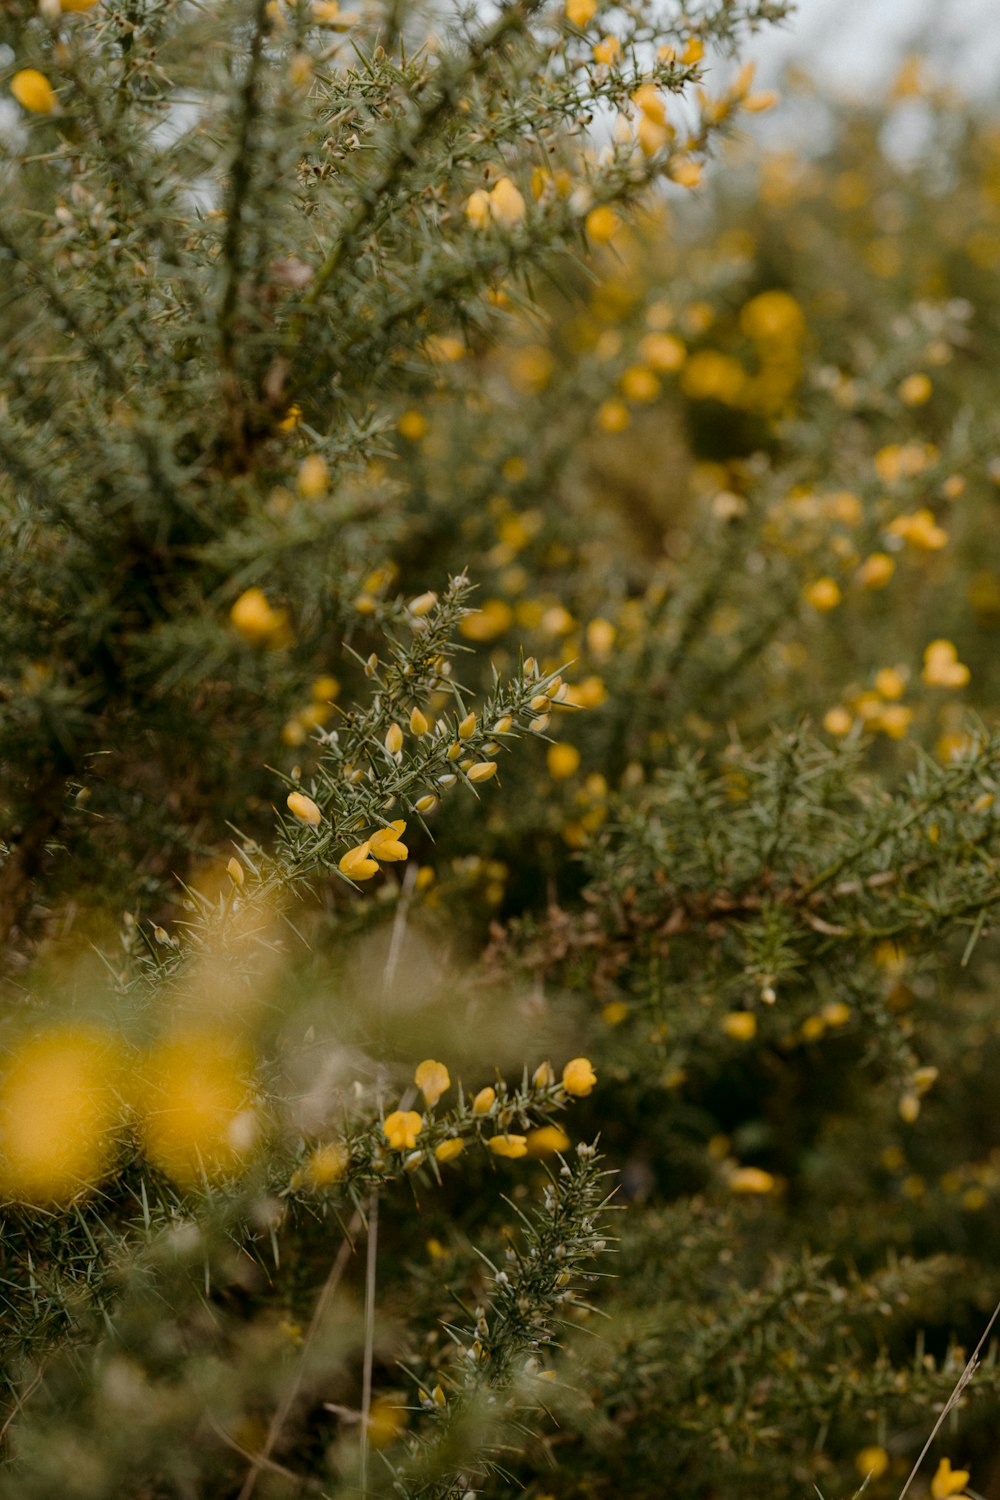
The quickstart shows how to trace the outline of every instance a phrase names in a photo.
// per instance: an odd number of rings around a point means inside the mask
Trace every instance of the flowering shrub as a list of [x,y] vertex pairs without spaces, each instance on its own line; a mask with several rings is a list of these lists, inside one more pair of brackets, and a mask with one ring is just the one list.
[[[981,1336],[997,1299],[994,913],[1000,888],[996,493],[997,130],[909,63],[877,106],[823,110],[829,143],[811,157],[763,150],[747,127],[777,101],[732,54],[787,9],[775,0],[616,8],[516,0],[489,13],[279,0],[190,8],[147,0],[13,0],[0,17],[2,121],[0,472],[0,923],[4,936],[0,1095],[5,1417],[0,1492],[33,1500],[214,1495],[578,1496],[683,1495],[959,1496],[988,1481],[997,1367]],[[883,126],[915,107],[932,129],[918,164],[893,159]]]

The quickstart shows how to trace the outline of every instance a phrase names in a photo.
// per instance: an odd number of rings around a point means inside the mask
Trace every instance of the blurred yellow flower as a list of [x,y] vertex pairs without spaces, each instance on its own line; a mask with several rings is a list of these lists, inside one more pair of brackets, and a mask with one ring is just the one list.
[[548,747],[546,759],[550,776],[556,780],[563,780],[573,776],[579,768],[581,758],[579,750],[574,746],[563,743],[554,743]]
[[733,1170],[728,1178],[728,1187],[733,1193],[748,1195],[761,1195],[771,1193],[777,1185],[775,1177],[770,1173],[757,1167],[741,1167]]
[[248,1106],[248,1087],[251,1074],[251,1061],[237,1037],[209,1028],[194,1028],[170,1034],[152,1047],[140,1071],[139,1108],[142,1137],[148,1157],[181,1184],[226,1174],[237,1167],[256,1141],[256,1118]]
[[855,1458],[856,1471],[862,1479],[870,1478],[877,1481],[887,1470],[889,1466],[889,1455],[883,1447],[874,1445],[860,1449]]
[[121,1113],[120,1089],[123,1082],[123,1059],[115,1041],[93,1028],[57,1026],[35,1037],[15,1043],[4,1062],[0,1081],[0,1190],[12,1197],[41,1202],[67,1201],[99,1180],[110,1165],[114,1147],[114,1130]]
[[841,602],[841,592],[839,586],[833,578],[826,576],[818,579],[806,587],[802,595],[806,603],[819,612],[828,612],[836,608]]
[[553,1125],[546,1125],[530,1131],[527,1137],[527,1147],[528,1153],[534,1156],[543,1156],[565,1151],[570,1146],[570,1140],[568,1136],[560,1127]]
[[950,1497],[957,1496],[965,1489],[970,1477],[970,1472],[965,1470],[953,1470],[949,1458],[942,1458],[931,1482],[931,1495],[934,1500],[950,1500]]
[[14,98],[24,108],[32,113],[45,114],[52,112],[58,100],[46,75],[35,69],[30,68],[20,70],[14,74],[10,86]]
[[595,0],[566,0],[566,15],[571,24],[581,29],[585,28],[593,18],[598,8]]
[[746,1041],[753,1039],[757,1030],[757,1018],[752,1012],[744,1011],[733,1011],[723,1017],[722,1026],[726,1035],[735,1040]]
[[622,222],[616,211],[610,205],[604,204],[595,207],[588,212],[584,225],[588,237],[595,243],[606,243],[612,239],[622,226]]
[[940,639],[929,644],[924,651],[924,665],[922,675],[924,682],[930,686],[956,688],[965,686],[970,681],[970,672],[968,667],[959,661],[956,647],[951,641]]

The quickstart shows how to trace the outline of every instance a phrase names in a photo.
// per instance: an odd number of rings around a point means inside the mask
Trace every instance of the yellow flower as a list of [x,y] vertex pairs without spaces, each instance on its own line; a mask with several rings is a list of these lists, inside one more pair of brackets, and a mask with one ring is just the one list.
[[608,33],[599,43],[595,44],[592,50],[594,59],[597,63],[609,66],[615,62],[621,53],[621,44],[616,36]]
[[546,1125],[530,1131],[527,1137],[527,1147],[529,1154],[536,1156],[544,1156],[565,1151],[570,1145],[569,1137],[560,1127],[553,1125]]
[[338,863],[339,870],[352,881],[362,881],[372,878],[379,870],[379,865],[375,860],[369,857],[370,839],[344,853]]
[[660,393],[660,383],[654,372],[641,365],[632,365],[624,371],[621,378],[622,394],[630,401],[644,403],[654,401]]
[[562,743],[556,743],[549,746],[547,753],[547,764],[550,776],[556,780],[562,780],[573,776],[579,768],[581,758],[579,750],[574,746]]
[[316,1148],[311,1154],[306,1165],[305,1175],[310,1185],[320,1188],[331,1185],[342,1178],[348,1166],[349,1158],[343,1147],[334,1143],[326,1143]]
[[680,339],[667,333],[655,332],[645,336],[639,344],[639,354],[648,366],[662,373],[673,373],[680,369],[686,358],[686,347]]
[[868,557],[860,566],[855,575],[856,581],[863,587],[869,589],[878,589],[884,587],[890,580],[895,570],[895,560],[884,552],[876,552]]
[[313,799],[300,792],[291,792],[286,799],[286,804],[294,816],[301,821],[312,826],[316,826],[321,822],[322,814],[320,809]]
[[279,640],[285,633],[287,618],[284,611],[273,609],[261,589],[255,587],[247,590],[236,600],[230,611],[230,620],[240,635],[252,644]]
[[689,158],[677,156],[670,161],[669,173],[672,180],[682,186],[690,189],[700,185],[702,178],[702,169],[700,165]]
[[763,91],[763,90],[746,96],[742,103],[742,107],[747,111],[752,113],[765,112],[776,106],[780,99],[780,95],[775,91]]
[[489,192],[483,189],[477,189],[468,198],[465,205],[466,218],[472,227],[478,230],[485,229],[491,221],[491,201]]
[[829,577],[823,577],[816,580],[804,590],[803,597],[810,606],[820,612],[829,612],[838,606],[841,601],[841,591],[835,580]]
[[379,1449],[386,1447],[396,1440],[405,1428],[407,1419],[405,1409],[384,1398],[379,1398],[372,1403],[367,1422],[367,1436],[372,1447]]
[[426,435],[429,425],[425,416],[415,410],[407,410],[400,418],[398,424],[398,430],[401,436],[408,441],[415,442],[420,440]]
[[464,1150],[464,1141],[456,1136],[443,1140],[435,1149],[435,1159],[441,1163],[447,1163],[457,1158]]
[[492,1108],[496,1099],[495,1089],[490,1086],[486,1086],[475,1095],[472,1104],[473,1113],[479,1115],[486,1115]]
[[841,737],[849,733],[854,721],[852,716],[848,710],[842,706],[837,706],[827,711],[823,719],[823,727],[830,734]]
[[970,1475],[969,1471],[953,1470],[949,1459],[942,1457],[931,1483],[931,1492],[932,1500],[949,1500],[949,1497],[959,1495],[967,1485]]
[[574,1097],[585,1097],[590,1094],[598,1079],[588,1058],[580,1056],[567,1063],[562,1072],[562,1084],[565,1091]]
[[190,1029],[168,1036],[153,1047],[142,1073],[141,1131],[148,1156],[178,1182],[195,1183],[204,1175],[220,1176],[236,1168],[253,1141],[257,1124],[247,1106],[247,1081],[251,1072],[250,1061],[238,1040],[222,1032]]
[[490,190],[478,189],[471,194],[464,207],[467,219],[475,229],[485,229],[493,222],[507,229],[515,227],[523,221],[526,211],[526,204],[523,196],[510,178],[503,175]]
[[327,492],[329,476],[328,467],[323,457],[318,454],[310,454],[303,459],[299,467],[297,479],[297,488],[302,498],[313,499],[322,497]]
[[78,1027],[60,1027],[18,1044],[7,1058],[0,1087],[0,1188],[5,1194],[38,1202],[68,1201],[81,1190],[96,1183],[111,1164],[118,1110],[122,1060],[113,1041],[95,1030]]
[[889,1455],[883,1447],[873,1445],[861,1449],[857,1454],[855,1460],[856,1471],[863,1480],[869,1478],[876,1480],[882,1477],[889,1467]]
[[897,393],[904,404],[914,406],[925,404],[931,398],[933,387],[930,379],[924,372],[917,372],[906,377],[899,385]]
[[513,622],[514,616],[511,608],[504,600],[492,599],[484,602],[483,607],[472,611],[461,620],[459,626],[460,632],[465,638],[481,642],[487,642],[495,639],[507,631]]
[[766,1194],[775,1190],[776,1180],[772,1174],[762,1169],[753,1167],[742,1167],[734,1170],[729,1177],[728,1184],[731,1191],[745,1195]]
[[882,697],[891,701],[895,701],[901,698],[905,690],[905,681],[901,673],[896,668],[888,667],[879,670],[875,675],[875,687]]
[[499,179],[493,188],[490,197],[490,209],[493,219],[503,227],[508,228],[521,224],[525,216],[526,204],[523,196],[509,177],[504,176]]
[[505,1134],[492,1137],[486,1143],[491,1152],[499,1156],[510,1159],[517,1159],[526,1155],[528,1149],[526,1136]]
[[748,1041],[755,1037],[757,1029],[757,1018],[752,1012],[742,1011],[732,1011],[723,1018],[722,1026],[726,1035],[735,1040]]
[[930,643],[924,651],[923,681],[930,686],[943,687],[963,687],[969,682],[970,676],[969,668],[958,660],[957,649],[951,641],[941,639]]
[[423,1119],[416,1111],[396,1111],[387,1116],[383,1124],[383,1133],[392,1148],[400,1151],[413,1149],[416,1144],[416,1139],[423,1128]]
[[601,430],[612,433],[618,433],[626,430],[631,424],[631,418],[627,407],[624,402],[616,399],[609,399],[602,403],[597,412],[597,423]]
[[51,113],[56,106],[57,101],[55,93],[48,79],[38,70],[30,68],[17,71],[11,81],[11,92],[18,103],[29,112],[41,114]]
[[401,836],[406,830],[406,822],[400,819],[392,822],[389,827],[378,830],[367,842],[371,856],[383,863],[399,862],[408,858],[409,850],[401,841]]
[[413,1080],[423,1093],[428,1107],[433,1107],[450,1086],[451,1081],[447,1066],[432,1059],[426,1059],[418,1065]]
[[597,10],[596,0],[566,0],[566,15],[571,24],[581,29],[585,28],[593,18]]
[[621,227],[621,218],[610,205],[604,204],[591,209],[586,217],[584,227],[589,238],[596,243],[605,243],[611,240]]

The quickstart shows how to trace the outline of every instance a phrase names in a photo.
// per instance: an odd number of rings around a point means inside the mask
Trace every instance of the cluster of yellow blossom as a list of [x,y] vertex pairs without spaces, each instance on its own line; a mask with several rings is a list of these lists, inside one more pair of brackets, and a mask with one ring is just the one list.
[[[508,1106],[498,1102],[497,1089],[486,1085],[472,1097],[469,1107],[473,1119],[494,1121],[498,1127],[492,1135],[483,1138],[485,1146],[494,1155],[513,1160],[529,1155],[542,1156],[567,1149],[569,1138],[558,1126],[542,1126],[524,1135],[512,1133],[506,1128],[510,1116]],[[412,1109],[389,1112],[383,1121],[382,1133],[390,1148],[401,1153],[413,1153],[426,1124],[424,1116]],[[424,1059],[415,1070],[414,1081],[423,1094],[428,1109],[432,1110],[451,1086],[450,1070],[436,1059]],[[562,1071],[561,1086],[563,1095],[580,1098],[588,1096],[598,1080],[589,1059],[581,1057],[569,1061]],[[465,1149],[464,1139],[457,1132],[439,1141],[433,1149],[433,1155],[438,1164],[455,1160]],[[556,1079],[549,1063],[543,1063],[534,1071],[533,1084],[540,1089],[551,1087]],[[420,1164],[421,1156],[405,1164],[409,1169]]]
[[466,219],[474,229],[481,230],[493,224],[506,229],[514,228],[522,223],[526,213],[525,199],[509,176],[501,176],[491,189],[477,189],[469,197],[465,206]]
[[127,1125],[136,1130],[148,1158],[180,1184],[191,1183],[237,1170],[257,1142],[258,1120],[249,1096],[250,1060],[235,1037],[208,1027],[177,1029],[152,1045],[141,1057],[129,1056],[119,1038],[93,1027],[67,1025],[52,1027],[15,1045],[5,1060],[0,1078],[0,1189],[11,1196],[39,1202],[64,1202],[99,1183],[111,1169]]
[[366,881],[379,872],[380,863],[394,863],[407,859],[409,854],[408,847],[400,840],[406,828],[405,820],[392,820],[388,827],[379,829],[361,843],[346,852],[339,861],[339,869],[349,880]]
[[284,744],[290,747],[300,746],[311,731],[324,725],[334,712],[333,706],[340,692],[340,682],[332,676],[324,675],[315,679],[310,690],[311,701],[291,717],[282,728],[281,736]]

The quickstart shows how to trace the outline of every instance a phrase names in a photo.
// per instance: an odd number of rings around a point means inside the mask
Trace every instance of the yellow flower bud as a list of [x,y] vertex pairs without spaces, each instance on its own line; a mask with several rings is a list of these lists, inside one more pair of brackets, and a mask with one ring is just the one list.
[[438,602],[438,595],[432,591],[428,591],[413,599],[409,605],[409,613],[416,618],[422,618],[429,614],[436,606]]
[[427,794],[418,799],[415,805],[417,811],[422,814],[426,815],[434,811],[439,803],[439,798],[432,794]]
[[328,466],[320,454],[310,454],[303,459],[299,467],[297,479],[297,486],[300,496],[307,499],[316,499],[326,494],[329,480]]
[[486,1086],[475,1095],[472,1104],[473,1113],[479,1115],[487,1114],[492,1108],[496,1100],[496,1090],[490,1086]]
[[477,718],[475,712],[470,712],[463,719],[459,725],[458,730],[459,737],[464,740],[468,739],[474,734],[477,723]]
[[586,217],[584,227],[589,238],[595,243],[605,243],[611,240],[621,227],[621,218],[610,205],[600,205],[590,210]]
[[32,113],[45,114],[51,113],[56,106],[57,98],[48,79],[38,70],[30,68],[18,71],[13,77],[10,84],[11,92],[18,103],[25,109]]
[[464,1142],[461,1138],[453,1137],[442,1141],[435,1149],[435,1159],[441,1163],[446,1163],[455,1159],[464,1151]]
[[390,725],[385,737],[385,749],[391,755],[396,755],[401,750],[403,743],[403,732],[401,728],[398,724],[394,723]]
[[429,722],[426,716],[418,707],[414,707],[411,713],[409,723],[411,732],[416,736],[421,736],[427,733],[429,728]]
[[312,826],[316,826],[321,822],[322,816],[321,810],[313,799],[302,793],[293,791],[287,796],[286,804],[294,816],[301,821]]
[[534,1086],[539,1089],[551,1086],[555,1080],[555,1075],[550,1063],[546,1060],[537,1067],[533,1075],[532,1080]]
[[496,762],[485,761],[473,764],[468,769],[467,774],[470,782],[481,783],[490,779],[496,774],[498,767]]
[[238,888],[244,887],[245,879],[245,872],[242,863],[234,857],[231,857],[227,864],[227,872],[234,885]]

